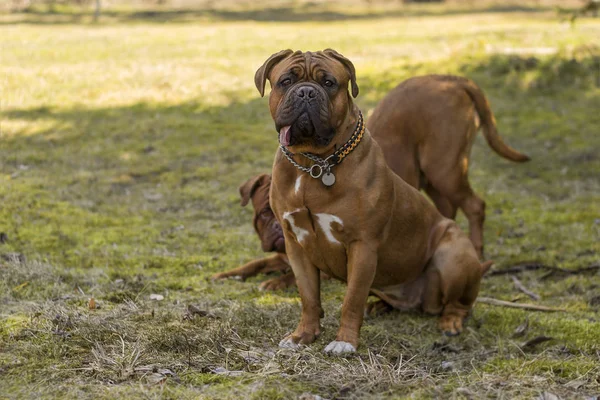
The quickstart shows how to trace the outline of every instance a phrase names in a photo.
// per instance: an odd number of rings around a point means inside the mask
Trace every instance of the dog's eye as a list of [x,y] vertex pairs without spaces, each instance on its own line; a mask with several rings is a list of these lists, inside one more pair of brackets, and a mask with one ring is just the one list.
[[324,85],[327,87],[332,87],[334,84],[334,82],[330,80],[325,80]]
[[286,86],[290,85],[291,84],[291,80],[292,79],[288,78],[280,82],[280,85],[285,87]]

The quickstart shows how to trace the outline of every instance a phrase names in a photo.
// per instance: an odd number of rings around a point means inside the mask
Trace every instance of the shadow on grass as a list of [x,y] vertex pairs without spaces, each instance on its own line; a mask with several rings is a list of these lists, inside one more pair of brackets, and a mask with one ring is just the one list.
[[[223,106],[207,106],[195,100],[169,106],[141,103],[120,107],[55,109],[47,107],[24,109],[5,109],[2,114],[7,121],[18,120],[27,122],[22,131],[12,132],[5,139],[2,147],[20,151],[8,151],[4,156],[4,164],[15,168],[29,156],[31,160],[62,157],[61,153],[38,155],[48,145],[61,146],[66,151],[93,156],[81,160],[87,164],[97,159],[98,165],[111,165],[122,151],[152,153],[152,147],[162,147],[164,157],[175,164],[187,159],[191,164],[208,166],[218,163],[233,164],[250,162],[256,165],[270,166],[271,152],[276,145],[276,136],[267,106],[267,100],[257,96],[245,102],[235,101]],[[486,93],[494,93],[495,97],[510,96],[509,105],[522,103],[524,108],[533,101],[548,102],[551,109],[542,111],[556,114],[558,109],[570,109],[570,99],[556,97],[557,93],[571,97],[582,97],[577,100],[590,110],[598,106],[598,96],[593,95],[596,91],[587,92],[587,99],[579,95],[590,88],[600,87],[600,57],[589,56],[576,59],[557,56],[542,59],[500,55],[465,62],[459,70],[479,83]],[[379,75],[359,76],[361,95],[356,101],[365,112],[401,81],[414,74],[411,64],[400,70],[381,71]],[[45,120],[52,122],[33,134],[27,124]],[[229,93],[229,99],[240,99],[236,93]],[[583,118],[591,115],[582,111]],[[239,146],[248,150],[239,151]],[[590,154],[582,159],[590,159]]]
[[[149,23],[188,23],[202,21],[246,21],[269,22],[299,22],[314,21],[319,22],[352,21],[385,18],[420,17],[441,15],[466,15],[480,13],[530,13],[547,11],[551,8],[510,5],[497,5],[486,7],[466,7],[444,8],[435,5],[430,7],[422,5],[412,6],[402,6],[392,9],[365,8],[363,12],[351,12],[326,8],[310,3],[295,7],[289,6],[269,7],[243,10],[204,8],[192,8],[169,10],[152,9],[154,10],[126,11],[105,10],[102,14],[102,19],[120,23],[138,22]],[[0,21],[0,25],[8,25],[21,23],[47,25],[72,24],[77,23],[90,22],[93,11],[83,12],[74,9],[67,12],[50,11],[33,8],[27,10],[22,14],[23,18],[17,18],[10,20]]]

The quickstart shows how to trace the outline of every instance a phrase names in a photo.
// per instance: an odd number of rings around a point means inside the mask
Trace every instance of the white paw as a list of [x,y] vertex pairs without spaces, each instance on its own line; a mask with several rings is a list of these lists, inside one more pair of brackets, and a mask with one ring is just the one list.
[[338,354],[348,353],[352,353],[356,351],[355,347],[351,344],[347,342],[341,341],[332,341],[332,342],[328,344],[324,350],[325,353]]
[[300,347],[300,344],[295,343],[292,339],[291,337],[287,337],[280,341],[279,346],[281,348],[283,348],[296,349]]

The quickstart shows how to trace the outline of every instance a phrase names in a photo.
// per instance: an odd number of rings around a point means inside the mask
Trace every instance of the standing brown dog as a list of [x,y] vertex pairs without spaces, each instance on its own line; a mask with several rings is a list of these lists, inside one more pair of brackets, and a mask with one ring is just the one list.
[[[526,161],[530,158],[506,145],[498,134],[494,117],[489,105],[482,91],[473,81],[457,76],[428,75],[408,79],[397,86],[378,104],[368,121],[367,127],[373,137],[382,147],[386,161],[392,170],[413,187],[425,190],[445,217],[455,219],[457,208],[462,208],[468,218],[472,242],[481,257],[483,250],[483,226],[485,202],[474,193],[468,181],[468,169],[470,150],[478,130],[482,128],[490,147],[504,158],[519,162]],[[268,206],[268,186],[271,180],[261,176],[251,179],[240,188],[259,182],[265,188],[249,194],[256,197],[260,207],[255,209],[255,222],[259,212],[263,218],[272,218],[267,230],[256,229],[262,241],[276,233],[283,234],[272,212],[265,212],[262,207]],[[213,280],[234,276],[248,277],[260,272],[275,271],[272,263],[265,264],[268,258],[259,260],[260,269],[252,262],[228,272],[214,275]],[[269,280],[259,285],[262,290],[279,289],[294,285],[295,281],[286,258],[286,262],[278,263],[283,276]]]
[[284,231],[286,250],[297,282],[302,304],[301,320],[295,331],[281,341],[280,346],[289,347],[312,343],[320,333],[320,318],[323,312],[320,299],[320,270],[349,284],[342,308],[341,324],[336,339],[325,348],[326,352],[337,353],[352,352],[356,350],[367,296],[371,291],[396,308],[419,308],[426,312],[441,315],[440,327],[445,334],[458,334],[462,329],[463,320],[477,297],[481,277],[486,268],[479,263],[475,247],[452,220],[445,218],[417,190],[406,183],[387,166],[382,150],[365,128],[359,110],[354,105],[347,88],[350,83],[353,97],[358,95],[354,65],[336,51],[329,49],[316,53],[285,50],[271,56],[255,74],[255,83],[262,96],[267,79],[271,82],[269,106],[279,136],[280,148],[275,157],[270,197],[271,206]]
[[485,216],[485,203],[471,188],[468,178],[468,167],[471,148],[480,125],[489,145],[497,153],[507,159],[518,162],[528,161],[529,157],[506,145],[497,132],[495,119],[486,98],[480,88],[471,80],[457,76],[429,75],[408,79],[394,89],[378,104],[368,122],[367,126],[373,137],[382,148],[387,162],[391,169],[413,187],[425,190],[444,217],[454,219],[458,208],[462,209],[469,221],[470,237],[480,257],[483,257],[483,224]]

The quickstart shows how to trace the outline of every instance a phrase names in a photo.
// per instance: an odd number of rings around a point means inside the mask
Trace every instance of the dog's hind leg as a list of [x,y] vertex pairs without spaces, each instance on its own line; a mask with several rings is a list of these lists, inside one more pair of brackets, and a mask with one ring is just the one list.
[[475,194],[469,186],[467,191],[465,190],[460,203],[460,207],[465,214],[469,222],[470,238],[480,258],[482,258],[484,249],[483,238],[483,226],[485,218],[485,201]]
[[482,274],[482,269],[472,245],[467,237],[455,226],[448,229],[433,256],[427,272],[427,284],[424,297],[423,306],[424,311],[433,314],[440,314],[439,326],[443,333],[449,336],[458,335],[463,329],[463,321],[467,316],[479,292],[479,286]]
[[455,219],[457,211],[457,207],[450,200],[450,199],[443,195],[433,186],[428,182],[424,187],[425,191],[433,201],[437,208],[444,217],[452,219]]

